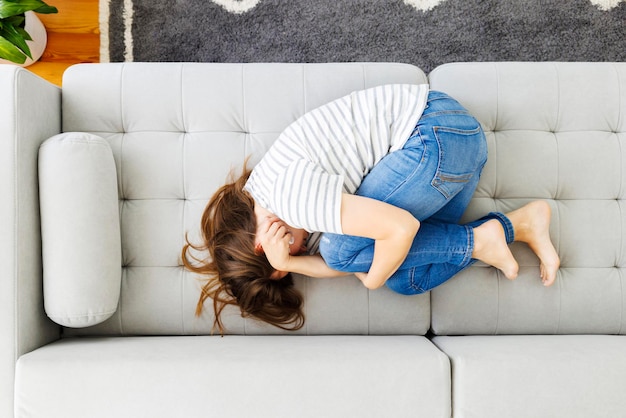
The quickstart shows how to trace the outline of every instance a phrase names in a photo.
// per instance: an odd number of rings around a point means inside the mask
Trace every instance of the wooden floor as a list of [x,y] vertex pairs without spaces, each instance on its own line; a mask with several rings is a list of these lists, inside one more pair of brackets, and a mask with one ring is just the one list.
[[98,0],[45,0],[48,4],[57,7],[59,14],[38,15],[46,27],[48,34],[48,42],[42,58],[36,63],[26,68],[57,85],[61,85],[62,75],[66,68],[73,64],[80,63],[90,63],[99,62],[99,53],[100,41]]

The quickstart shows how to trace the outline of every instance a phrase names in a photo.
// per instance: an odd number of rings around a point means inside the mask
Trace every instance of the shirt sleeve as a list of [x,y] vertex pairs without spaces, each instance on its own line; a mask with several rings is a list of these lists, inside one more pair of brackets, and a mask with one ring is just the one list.
[[288,224],[297,228],[302,228],[310,232],[328,232],[342,234],[341,219],[341,197],[343,190],[343,176],[329,174],[313,163],[305,160],[297,160],[290,164],[278,177],[274,186],[271,200],[273,212]]

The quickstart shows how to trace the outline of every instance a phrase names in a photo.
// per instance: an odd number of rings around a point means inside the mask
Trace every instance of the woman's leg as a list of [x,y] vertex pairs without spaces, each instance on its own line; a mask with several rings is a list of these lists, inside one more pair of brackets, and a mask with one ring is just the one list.
[[[423,222],[405,262],[399,269],[386,283],[389,288],[401,294],[416,294],[431,290],[477,260],[499,268],[510,279],[516,278],[518,266],[507,246],[513,241],[525,242],[540,259],[540,276],[544,286],[550,286],[554,283],[560,264],[560,259],[551,241],[549,233],[551,210],[546,201],[534,201],[505,215],[496,212],[465,225],[458,225],[427,221]],[[374,249],[373,245],[351,255],[352,259],[344,265],[345,271],[356,272],[364,272],[369,270]],[[464,237],[468,237],[467,246],[459,245]],[[345,251],[344,257],[351,251],[347,246],[338,250]],[[434,259],[442,262],[433,263]],[[339,271],[341,266],[335,266]]]
[[[497,249],[504,254],[489,254],[489,258],[481,260],[507,271],[513,276],[516,272],[517,265],[507,246],[514,239],[513,226],[505,215],[498,213],[491,213],[480,219],[463,225],[427,221],[423,221],[404,262],[385,284],[390,288],[401,294],[414,294],[428,291],[441,284],[466,267],[483,258],[480,254],[475,254],[475,248],[484,246],[488,239],[496,241],[489,245],[489,249]],[[355,237],[355,240],[341,240],[341,245],[332,245],[334,252],[327,262],[331,267],[341,271],[352,272],[367,272],[372,262],[374,251],[374,243],[371,239],[368,246],[364,246],[357,241],[367,239]],[[326,233],[322,240],[322,246],[326,245],[328,237]],[[482,233],[488,229],[487,235]]]
[[[482,168],[486,160],[486,143],[480,124],[455,101],[442,93],[431,92],[427,107],[414,132],[403,149],[390,154],[380,161],[365,178],[356,193],[360,195],[383,201],[410,211],[422,224],[411,249],[400,271],[427,267],[432,278],[428,282],[441,283],[471,263],[473,247],[473,226],[461,226],[456,224],[465,210],[477,185]],[[373,256],[373,240],[343,235],[324,234],[320,246],[320,250],[327,263],[335,269],[352,272],[368,272]]]
[[403,149],[389,154],[380,161],[363,180],[355,194],[376,199],[410,211],[420,222],[431,218],[446,222],[457,223],[467,206],[479,181],[480,173],[487,159],[487,149],[485,137],[480,125],[460,104],[443,93],[431,92],[427,106],[412,135],[408,140]]
[[[471,228],[473,233],[472,258],[469,262],[465,259],[452,258],[450,263],[410,266],[406,268],[401,267],[387,282],[387,286],[398,293],[411,294],[426,292],[439,285],[476,260],[480,260],[503,271],[506,277],[510,279],[516,278],[518,267],[507,245],[513,241],[525,242],[530,247],[540,260],[540,276],[544,286],[551,286],[556,279],[558,270],[560,266],[560,259],[551,241],[549,233],[551,217],[551,210],[549,204],[544,201],[534,201],[505,215],[498,213],[492,213],[477,221],[470,223],[464,226]],[[435,234],[440,238],[446,234]]]

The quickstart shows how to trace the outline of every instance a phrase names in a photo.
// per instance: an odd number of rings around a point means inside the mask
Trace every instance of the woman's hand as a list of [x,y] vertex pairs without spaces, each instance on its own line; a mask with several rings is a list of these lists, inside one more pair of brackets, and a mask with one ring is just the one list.
[[268,218],[260,228],[259,241],[266,256],[271,265],[277,270],[282,271],[289,271],[289,265],[291,257],[290,252],[290,247],[292,236],[286,224],[277,217],[273,216]]
[[[260,223],[257,233],[257,237],[264,253],[273,268],[277,270],[277,275],[273,278],[282,278],[288,272],[296,273],[312,277],[322,278],[345,276],[349,274],[331,269],[325,262],[319,254],[313,255],[299,255],[305,248],[298,249],[294,250],[294,232],[288,228],[290,227],[277,217],[273,215],[265,218]],[[303,240],[303,236],[295,237],[295,244]],[[295,235],[299,235],[296,229]]]

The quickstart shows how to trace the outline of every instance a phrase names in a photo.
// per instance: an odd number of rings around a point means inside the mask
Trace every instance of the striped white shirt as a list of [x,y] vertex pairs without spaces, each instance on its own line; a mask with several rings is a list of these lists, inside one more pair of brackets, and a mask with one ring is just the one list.
[[[342,233],[341,220],[341,193],[353,194],[371,169],[387,154],[402,148],[413,131],[425,107],[429,90],[427,85],[386,85],[358,91],[308,112],[286,128],[253,170],[243,190],[249,192],[258,204],[272,212],[291,226],[313,232]],[[311,237],[308,248],[317,247],[317,237]]]

